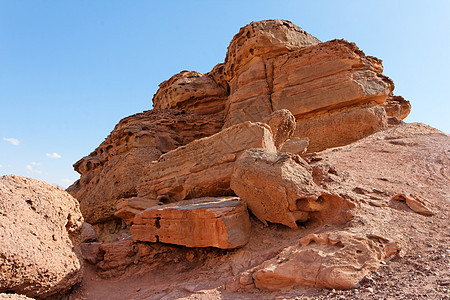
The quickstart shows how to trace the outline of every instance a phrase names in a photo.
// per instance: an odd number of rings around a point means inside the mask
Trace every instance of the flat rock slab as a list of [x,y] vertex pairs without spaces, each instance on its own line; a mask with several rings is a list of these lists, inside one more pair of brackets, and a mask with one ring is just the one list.
[[251,230],[251,226],[247,209],[247,205],[237,197],[219,197],[217,198],[199,198],[160,206],[148,209],[137,215],[134,220],[134,224],[131,228],[132,237],[136,241],[159,242],[182,245],[189,247],[215,247],[225,249],[237,248],[243,246],[248,242]]

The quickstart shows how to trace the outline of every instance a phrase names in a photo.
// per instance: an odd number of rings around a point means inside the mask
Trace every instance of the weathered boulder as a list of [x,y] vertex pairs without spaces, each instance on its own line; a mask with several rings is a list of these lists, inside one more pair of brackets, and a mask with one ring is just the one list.
[[296,126],[296,122],[294,117],[287,109],[283,109],[274,112],[266,118],[263,122],[267,124],[271,127],[273,135],[274,143],[278,151],[282,147],[286,140],[290,138],[294,134]]
[[120,199],[133,197],[137,196],[136,187],[142,174],[144,166],[150,162],[157,159],[160,155],[196,139],[211,135],[219,131],[223,124],[221,118],[212,116],[206,119],[195,113],[178,110],[156,110],[148,111],[125,118],[119,122],[111,133],[105,140],[94,152],[75,163],[74,168],[81,175],[80,179],[67,189],[69,193],[80,201],[81,210],[86,220],[92,225],[113,219],[117,203]]
[[162,251],[156,251],[151,245],[144,243],[135,243],[129,235],[127,238],[110,242],[100,243],[102,242],[85,243],[81,244],[81,247],[83,258],[91,264],[95,265],[97,274],[102,278],[107,278],[118,277],[124,274],[132,267],[139,263],[144,261],[148,258],[152,258],[157,253],[161,254]]
[[174,202],[186,199],[211,196],[219,196],[234,195],[229,184],[235,161],[243,151],[252,148],[263,148],[270,152],[276,151],[273,141],[271,130],[267,124],[246,122],[228,128],[212,136],[200,139],[162,155],[158,160],[147,165],[137,190],[139,197],[151,199],[164,199],[168,202]]
[[31,297],[46,297],[63,293],[82,280],[82,264],[77,256],[79,252],[78,242],[83,221],[78,202],[61,188],[36,180],[18,176],[9,175],[0,178],[0,292],[11,291]]
[[257,218],[267,225],[267,221],[286,225],[294,229],[297,228],[297,222],[305,222],[311,219],[324,220],[328,223],[338,222],[343,223],[349,219],[346,213],[353,205],[339,196],[327,193],[316,185],[313,181],[311,173],[312,169],[302,158],[297,155],[274,153],[261,149],[251,149],[243,153],[236,161],[231,180],[231,188],[242,200],[246,202],[249,208]]
[[307,150],[309,145],[309,138],[305,137],[306,138],[301,138],[295,137],[285,141],[285,142],[279,150],[280,152],[285,153],[297,154],[300,155],[306,153]]
[[147,210],[135,216],[134,225],[130,228],[134,241],[160,242],[187,246],[190,247],[215,247],[225,249],[229,249],[241,247],[247,243],[250,236],[251,226],[246,204],[236,197],[220,197],[218,198],[206,198],[194,199],[147,209]]
[[[339,232],[329,232],[317,234],[311,234],[299,240],[298,246],[289,247],[284,250],[276,257],[258,266],[253,274],[253,278],[257,288],[269,290],[277,290],[289,288],[296,286],[307,286],[321,288],[349,289],[353,288],[371,271],[378,269],[380,263],[386,256],[395,254],[398,249],[396,243],[383,244],[376,240],[343,231]],[[392,252],[392,248],[397,249]]]

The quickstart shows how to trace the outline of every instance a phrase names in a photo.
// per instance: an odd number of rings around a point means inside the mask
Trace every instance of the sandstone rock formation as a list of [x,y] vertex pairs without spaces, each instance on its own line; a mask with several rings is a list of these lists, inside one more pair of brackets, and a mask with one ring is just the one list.
[[225,249],[231,249],[240,247],[246,244],[249,240],[251,227],[249,217],[247,210],[247,205],[236,197],[221,197],[217,198],[204,198],[196,199],[150,208],[137,215],[134,220],[134,224],[131,228],[131,232],[134,240],[138,241],[161,242],[180,245],[184,245],[190,247],[215,247]]
[[261,149],[253,149],[245,152],[237,159],[231,181],[231,187],[235,193],[245,201],[250,209],[257,218],[267,225],[266,221],[283,224],[292,228],[297,229],[297,222],[307,222],[313,217],[318,218],[317,214],[324,214],[328,223],[332,223],[335,218],[341,218],[340,223],[344,223],[349,219],[345,212],[354,206],[347,202],[339,196],[330,194],[315,185],[312,179],[311,168],[302,158],[296,155],[274,153]]
[[385,112],[382,107],[373,106],[371,107],[365,106],[361,107],[337,109],[326,114],[321,114],[297,120],[295,136],[304,137],[308,137],[310,141],[307,152],[314,152],[323,150],[329,148],[346,145],[380,130],[387,128],[387,121]]
[[82,264],[77,255],[78,240],[83,221],[78,202],[66,192],[59,188],[43,182],[28,178],[11,175],[0,177],[0,292],[11,291],[31,297],[46,297],[65,292],[82,279]]
[[[184,71],[164,83],[153,99],[155,108],[177,108],[184,104],[183,108],[199,111],[202,102],[212,97],[221,103],[214,106],[225,109],[224,128],[246,121],[262,121],[274,111],[281,109],[287,109],[292,112],[298,123],[296,137],[310,137],[313,152],[332,147],[348,144],[386,127],[386,114],[383,107],[388,111],[388,116],[403,118],[409,113],[409,103],[399,96],[391,96],[394,86],[391,80],[382,74],[382,61],[372,56],[367,56],[352,43],[342,40],[335,40],[322,43],[288,21],[270,20],[248,24],[235,36],[230,44],[224,63],[218,65],[206,75]],[[199,81],[204,82],[203,87],[211,87],[209,91],[198,95]],[[336,133],[336,138],[324,143],[330,131]],[[205,104],[205,111],[210,111],[209,104]],[[168,94],[173,95],[170,103]],[[184,79],[188,77],[197,79]]]
[[[409,113],[410,104],[392,93],[394,86],[391,80],[382,74],[381,60],[364,54],[355,44],[342,40],[335,40],[323,43],[289,21],[279,20],[266,20],[245,25],[233,38],[228,48],[224,62],[217,65],[207,75],[192,71],[182,71],[161,84],[153,99],[154,110],[131,116],[122,120],[105,140],[93,153],[77,162],[74,166],[82,177],[67,190],[79,200],[85,219],[100,231],[122,226],[115,215],[118,202],[138,196],[137,182],[144,182],[153,175],[142,178],[144,166],[157,159],[163,154],[200,138],[210,136],[225,128],[247,121],[256,122],[267,122],[274,111],[288,109],[296,119],[295,138],[309,138],[308,152],[320,151],[329,148],[348,144],[387,127],[387,116],[403,118]],[[274,132],[276,147],[282,146],[278,141],[277,132]]]
[[[401,258],[420,242],[410,238],[411,233],[426,236],[416,225],[441,224],[434,229],[441,241],[446,239],[440,208],[444,207],[448,192],[441,187],[448,186],[448,141],[431,129],[416,125],[406,125],[401,121],[411,111],[409,102],[393,94],[394,83],[383,74],[381,60],[366,55],[353,44],[343,40],[321,42],[288,21],[270,20],[247,24],[231,41],[224,63],[218,64],[207,74],[184,70],[161,84],[153,99],[155,110],[125,118],[95,151],[75,164],[82,177],[68,190],[80,199],[82,211],[101,234],[100,242],[90,237],[81,246],[83,257],[94,266],[101,278],[148,275],[142,298],[180,298],[203,294],[234,298],[236,292],[263,298],[276,298],[275,290],[295,288],[286,298],[294,297],[300,286],[343,289],[355,288],[364,277],[368,283],[372,271],[387,263],[395,255]],[[120,236],[108,234],[120,227]],[[167,278],[171,278],[171,287],[167,288]]]
[[116,210],[116,204],[120,199],[133,197],[137,195],[136,186],[141,176],[144,166],[150,162],[157,159],[160,155],[196,139],[211,135],[219,131],[222,125],[220,118],[212,116],[206,119],[197,114],[180,110],[157,110],[145,112],[128,117],[122,120],[100,146],[88,156],[75,163],[75,170],[81,174],[81,178],[66,190],[80,201],[80,206],[84,216],[89,223],[94,224],[112,219]]
[[319,40],[291,22],[284,20],[267,20],[259,22],[253,22],[241,28],[239,32],[235,35],[229,45],[224,64],[224,73],[230,81],[235,76],[239,67],[244,65],[250,61],[255,57],[274,56],[304,47],[319,44]]
[[200,139],[162,155],[157,161],[151,163],[146,167],[137,190],[139,197],[151,199],[163,199],[167,202],[173,202],[200,197],[233,195],[230,186],[230,180],[235,161],[243,151],[252,148],[262,148],[272,152],[276,152],[270,127],[262,123],[245,122],[231,127],[207,138]]
[[257,288],[272,290],[278,290],[300,286],[309,286],[319,288],[353,289],[370,271],[377,270],[381,260],[387,256],[383,245],[366,237],[355,236],[345,232],[312,234],[304,237],[299,241],[299,245],[287,248],[275,258],[264,263],[256,268],[253,277]]

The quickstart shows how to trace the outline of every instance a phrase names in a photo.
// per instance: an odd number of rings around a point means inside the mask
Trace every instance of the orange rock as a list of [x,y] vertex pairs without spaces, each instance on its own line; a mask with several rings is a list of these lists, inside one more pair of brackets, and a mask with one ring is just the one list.
[[399,96],[389,96],[383,104],[384,109],[385,108],[387,116],[392,117],[397,117],[397,118],[402,120],[406,118],[409,114],[411,110],[411,106],[409,101],[405,100],[403,97]]
[[273,135],[274,143],[278,150],[284,145],[285,141],[291,137],[294,133],[296,126],[296,122],[294,117],[291,112],[285,109],[283,109],[274,112],[262,121],[267,124],[271,127]]
[[318,152],[329,148],[341,146],[349,144],[381,130],[387,128],[387,119],[383,107],[373,106],[371,107],[356,107],[346,108],[323,114],[297,119],[295,137],[308,137],[309,141],[308,152]]
[[135,217],[134,224],[131,228],[132,237],[136,241],[160,242],[187,246],[190,247],[215,247],[224,249],[228,249],[240,247],[246,244],[249,239],[251,227],[246,204],[235,197],[222,197],[220,198],[206,198],[194,199],[147,209]]
[[340,289],[350,289],[355,287],[369,272],[378,269],[380,261],[386,257],[383,245],[364,236],[359,236],[346,232],[328,232],[319,234],[311,234],[301,239],[298,246],[288,247],[275,258],[267,261],[257,267],[253,275],[254,281],[257,288],[269,290],[279,290],[296,286],[307,286],[319,288]]
[[229,80],[235,76],[236,70],[250,61],[255,57],[268,55],[274,56],[304,47],[318,44],[320,41],[297,26],[289,21],[283,20],[263,20],[265,21],[253,22],[241,28],[239,32],[234,36],[228,47],[224,65],[224,73]]
[[308,113],[326,112],[333,109],[354,105],[360,105],[368,103],[381,105],[391,93],[393,89],[393,82],[388,78],[381,74],[382,70],[381,61],[373,57],[368,57],[353,44],[343,40],[335,40],[295,51],[278,57],[274,60],[273,88],[272,101],[274,109],[289,109],[297,119]]
[[427,216],[431,216],[435,214],[428,206],[426,202],[428,202],[426,200],[417,195],[411,194],[408,196],[404,194],[398,194],[393,197],[393,199],[398,201],[402,201],[406,203],[410,209],[420,214]]
[[262,123],[245,122],[228,128],[212,136],[197,140],[163,155],[156,161],[149,164],[146,168],[137,189],[139,197],[154,199],[161,197],[166,198],[168,202],[172,202],[199,197],[234,195],[229,184],[235,161],[243,151],[252,148],[263,148],[273,152],[277,151],[274,145],[270,127]]
[[137,197],[133,197],[131,198],[125,198],[118,202],[116,206],[117,210],[114,215],[124,220],[127,225],[131,225],[133,220],[135,215],[143,211],[148,208],[159,205],[164,204],[157,200],[141,198]]
[[329,194],[314,184],[311,173],[311,167],[300,157],[296,155],[273,153],[263,149],[251,149],[243,153],[236,162],[231,180],[231,188],[242,200],[246,202],[249,208],[258,219],[267,225],[267,221],[282,224],[297,229],[297,222],[305,222],[313,218],[325,220],[330,224],[337,221],[336,217],[343,219],[338,223],[343,223],[347,220],[344,212],[353,206],[337,195]]
[[225,118],[226,121],[224,127],[228,127],[245,121],[260,122],[273,112],[270,96],[270,88],[267,81],[266,66],[264,60],[259,57],[255,57],[239,70],[239,72],[229,81],[230,89],[230,95],[227,102],[227,108]]
[[0,292],[10,291],[33,297],[45,298],[57,294],[62,294],[81,281],[83,275],[82,262],[78,259],[80,233],[83,221],[78,202],[71,196],[60,188],[38,180],[12,175],[0,177]]
[[173,109],[180,108],[196,112],[200,114],[212,114],[224,111],[226,101],[228,94],[224,88],[214,81],[213,77],[206,74],[202,74],[194,71],[183,71],[159,85],[159,89],[153,98],[154,109]]
[[75,163],[74,168],[81,175],[80,179],[67,189],[69,193],[80,201],[81,210],[86,220],[92,224],[104,222],[115,218],[116,204],[120,199],[133,197],[137,196],[136,187],[145,165],[154,160],[158,159],[161,154],[199,138],[211,135],[219,131],[223,124],[220,118],[211,116],[207,119],[195,113],[178,110],[157,110],[148,111],[125,118],[119,122],[111,133],[105,140],[94,152]]
[[282,147],[281,146],[280,152],[285,153],[297,154],[300,155],[306,153],[307,150],[309,145],[309,138],[305,137],[306,138],[301,138],[295,137],[290,139],[286,140]]

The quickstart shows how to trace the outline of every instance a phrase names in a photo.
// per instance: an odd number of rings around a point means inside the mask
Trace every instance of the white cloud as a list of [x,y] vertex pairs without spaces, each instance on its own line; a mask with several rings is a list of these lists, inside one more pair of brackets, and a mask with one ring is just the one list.
[[2,168],[3,167],[0,163],[0,168]]
[[3,137],[3,140],[10,143],[11,144],[15,146],[19,146],[20,142],[18,139],[14,138],[9,138]]
[[39,164],[41,163],[35,162],[31,162],[30,164],[26,165],[26,169],[28,170],[28,173],[42,174],[42,171],[35,168],[41,165]]
[[46,156],[47,157],[55,159],[60,159],[62,156],[59,154],[55,152],[51,153],[47,153],[45,154]]

